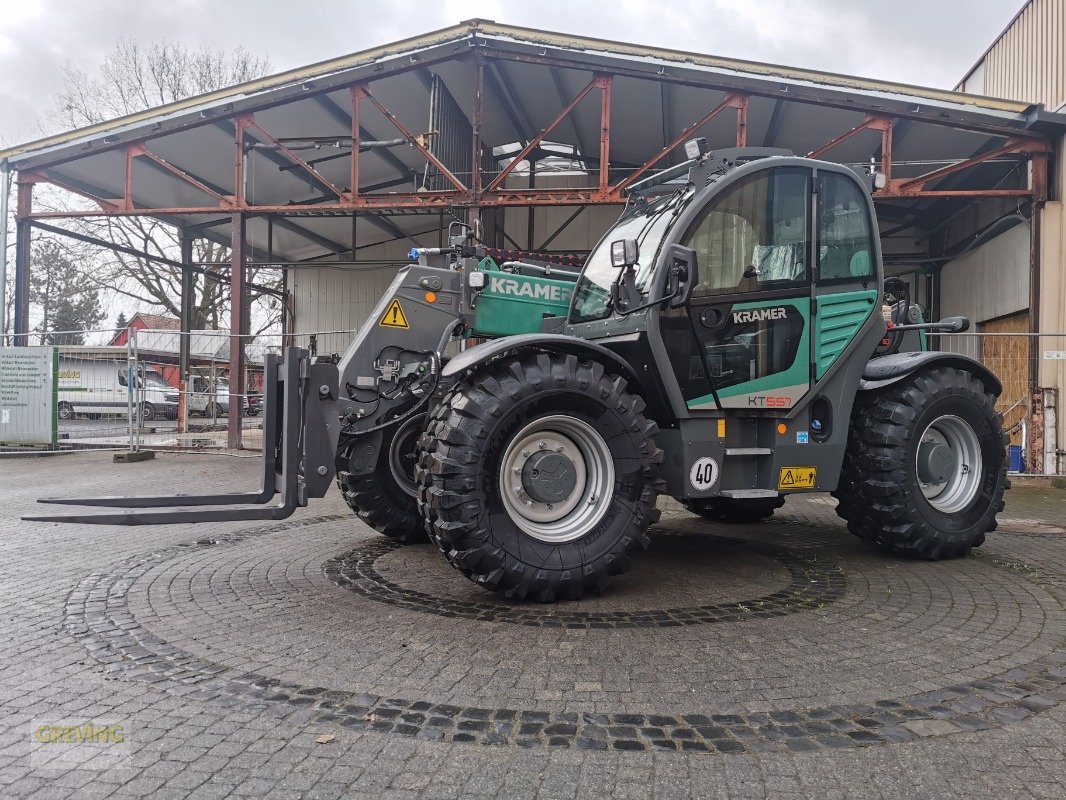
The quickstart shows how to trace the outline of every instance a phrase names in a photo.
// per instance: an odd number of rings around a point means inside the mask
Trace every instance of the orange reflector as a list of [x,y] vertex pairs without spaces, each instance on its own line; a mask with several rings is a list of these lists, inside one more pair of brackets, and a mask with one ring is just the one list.
[[425,300],[429,303],[435,303],[437,296],[435,292],[431,291],[427,291],[425,295]]
[[785,435],[788,429],[786,423],[779,423],[777,427],[777,431],[779,435]]

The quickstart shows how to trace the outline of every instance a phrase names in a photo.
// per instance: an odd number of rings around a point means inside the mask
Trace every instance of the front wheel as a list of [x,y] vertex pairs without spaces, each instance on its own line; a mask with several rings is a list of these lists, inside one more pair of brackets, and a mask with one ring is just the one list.
[[156,411],[153,405],[147,401],[141,404],[141,419],[144,421],[151,421],[155,419],[156,415]]
[[58,418],[64,421],[69,421],[75,419],[75,413],[71,404],[65,401],[63,401],[58,404]]
[[840,483],[834,495],[839,501],[837,513],[846,520],[850,531],[861,539],[900,553],[927,559],[962,557],[984,542],[986,533],[996,529],[995,516],[1003,507],[1007,467],[1002,417],[995,411],[995,398],[977,377],[966,371],[942,367],[923,370],[879,393],[856,400]]
[[625,380],[605,372],[602,365],[563,355],[528,354],[486,367],[457,385],[434,413],[423,440],[417,473],[419,504],[428,521],[429,533],[452,565],[480,585],[509,597],[549,602],[559,599],[575,599],[608,586],[611,576],[626,572],[636,551],[648,546],[647,528],[657,519],[655,480],[661,453],[653,440],[658,427],[643,416],[644,400],[626,391]]
[[406,544],[426,541],[427,537],[421,515],[417,507],[414,475],[417,444],[426,420],[426,414],[419,414],[384,430],[376,468],[372,474],[358,475],[348,472],[351,448],[338,465],[338,482],[345,500],[361,519],[380,533],[398,543]]

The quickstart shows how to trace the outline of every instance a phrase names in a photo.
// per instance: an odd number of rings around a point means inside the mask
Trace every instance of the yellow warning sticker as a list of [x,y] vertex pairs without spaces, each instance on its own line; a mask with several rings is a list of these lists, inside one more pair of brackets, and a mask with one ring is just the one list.
[[726,419],[718,419],[717,422],[717,436],[720,438],[725,438],[726,434]]
[[409,329],[410,327],[403,309],[398,299],[393,299],[379,322],[379,326],[396,328]]
[[785,467],[780,469],[778,488],[780,490],[799,489],[810,489],[815,487],[816,481],[816,467]]

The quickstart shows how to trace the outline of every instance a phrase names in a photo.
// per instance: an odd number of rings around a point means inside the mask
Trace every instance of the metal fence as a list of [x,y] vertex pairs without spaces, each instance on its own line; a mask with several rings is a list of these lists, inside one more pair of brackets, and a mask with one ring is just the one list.
[[[140,330],[131,328],[31,334],[25,347],[11,347],[11,336],[0,348],[0,451],[26,452],[91,448],[134,450],[145,448],[218,452],[228,450],[228,420],[232,403],[242,404],[241,449],[258,450],[261,445],[262,382],[264,357],[287,346],[305,347],[320,355],[345,352],[356,331],[338,330],[296,334],[266,333],[245,337],[245,366],[239,383],[230,373],[230,350],[233,338],[228,330],[190,332],[188,381],[181,383],[179,352],[181,333],[175,330]],[[980,333],[929,334],[929,348],[961,353],[986,365],[1004,383],[998,406],[1007,428],[1012,472],[1034,475],[1066,474],[1066,459],[1057,402],[1066,384],[1066,334]]]
[[931,348],[965,355],[984,364],[1000,379],[1003,389],[996,407],[1002,413],[1009,438],[1010,467],[1012,472],[1029,475],[1066,475],[1066,454],[1058,407],[1066,382],[1066,334],[1054,333],[1038,334],[984,331],[946,334],[929,334],[928,339]]
[[232,403],[241,403],[240,447],[255,450],[261,446],[262,387],[264,356],[288,346],[304,346],[320,354],[343,353],[356,331],[327,331],[294,335],[266,334],[244,337],[245,367],[238,383],[230,374],[230,331],[194,331],[189,334],[188,381],[181,381],[179,358],[181,331],[128,328],[37,333],[0,340],[0,452],[33,454],[45,451],[88,449],[130,450],[163,449],[220,452],[228,450],[228,424]]

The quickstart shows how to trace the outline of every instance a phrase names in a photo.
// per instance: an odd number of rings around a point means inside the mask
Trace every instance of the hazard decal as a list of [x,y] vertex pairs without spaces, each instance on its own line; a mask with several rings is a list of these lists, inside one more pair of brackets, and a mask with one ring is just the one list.
[[395,328],[409,329],[410,327],[404,311],[398,299],[393,299],[379,322],[379,326]]
[[780,469],[779,477],[778,490],[784,490],[810,489],[815,487],[816,479],[816,467],[784,467]]

